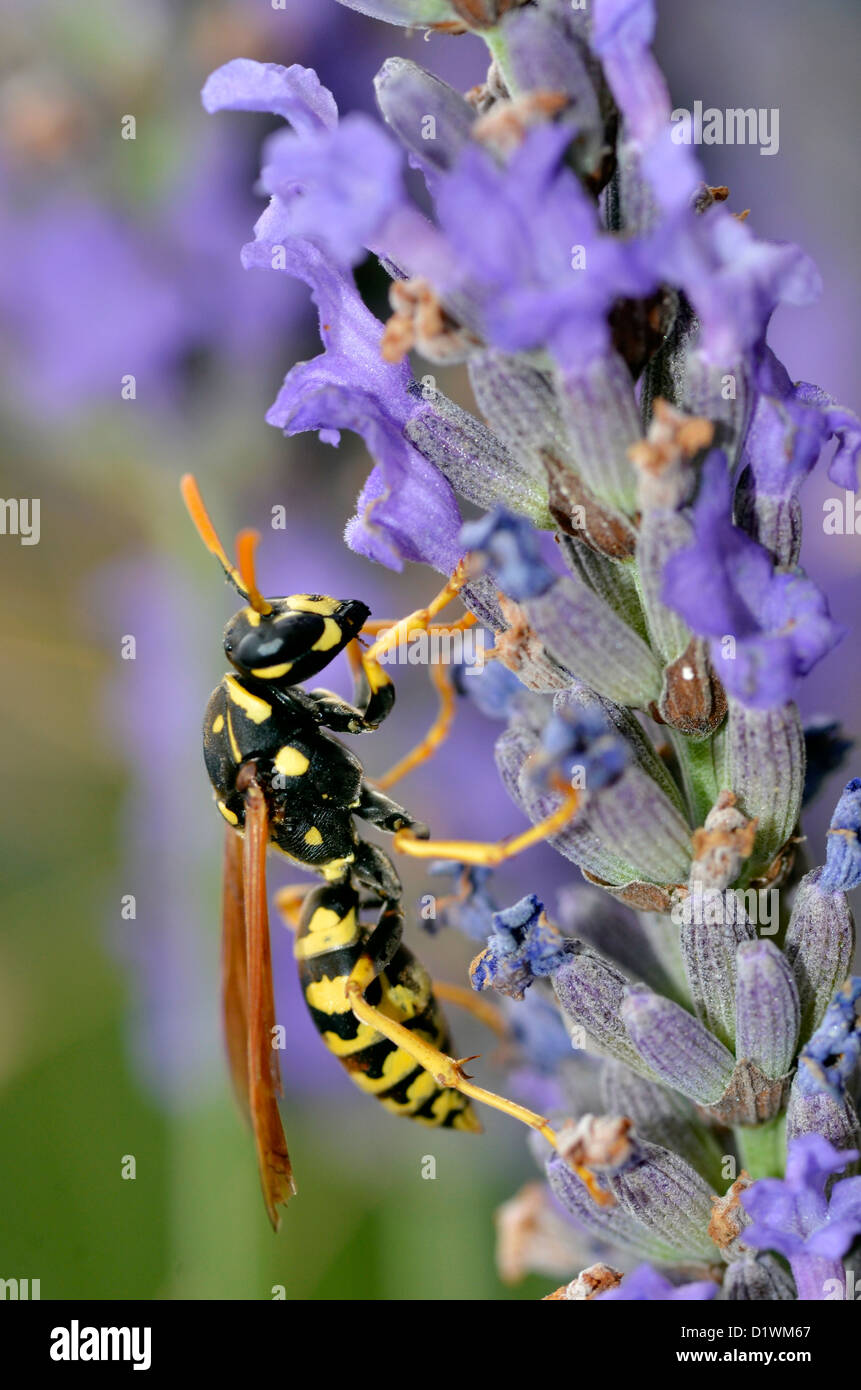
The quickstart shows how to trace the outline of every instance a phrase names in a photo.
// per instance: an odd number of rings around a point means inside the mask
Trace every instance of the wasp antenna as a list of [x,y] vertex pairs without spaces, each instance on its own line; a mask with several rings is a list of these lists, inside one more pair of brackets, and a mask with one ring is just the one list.
[[257,531],[246,529],[239,533],[236,544],[239,573],[250,605],[260,614],[267,614],[272,611],[272,607],[261,594],[257,586],[255,574],[254,555],[260,537]]
[[192,521],[201,539],[208,550],[215,555],[233,585],[244,599],[249,596],[241,574],[231,562],[220,540],[203,501],[195,476],[189,473],[182,476],[180,484],[182,497]]

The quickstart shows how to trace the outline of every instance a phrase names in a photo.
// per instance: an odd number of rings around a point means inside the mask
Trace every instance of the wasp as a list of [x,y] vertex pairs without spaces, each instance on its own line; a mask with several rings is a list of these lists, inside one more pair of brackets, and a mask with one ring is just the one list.
[[[395,688],[378,657],[399,638],[427,625],[463,587],[467,570],[462,567],[429,606],[392,625],[367,649],[362,637],[381,631],[364,603],[312,593],[265,599],[257,587],[254,565],[255,532],[243,531],[237,539],[237,565],[230,562],[191,475],[184,476],[182,495],[199,535],[245,603],[224,629],[223,648],[230,666],[207,702],[203,735],[205,765],[226,830],[223,878],[222,1001],[229,1063],[235,1090],[252,1125],[266,1210],[276,1230],[279,1210],[296,1190],[278,1099],[282,1092],[278,1056],[266,880],[266,855],[270,849],[318,875],[323,882],[313,890],[283,890],[278,902],[295,934],[294,951],[306,1005],[323,1040],[361,1090],[376,1097],[387,1110],[429,1126],[480,1132],[472,1100],[483,1101],[538,1130],[555,1145],[556,1136],[545,1118],[472,1083],[461,1060],[449,1055],[452,1041],[429,974],[403,943],[404,910],[402,884],[390,855],[358,834],[357,820],[392,834],[394,848],[418,858],[447,857],[466,863],[499,863],[565,825],[577,803],[577,793],[570,790],[558,811],[520,836],[498,844],[430,840],[428,828],[366,778],[361,761],[335,735],[375,731],[394,708]],[[345,651],[354,677],[353,701],[305,684]],[[397,766],[400,773],[434,751],[451,716],[445,692],[440,717],[422,744]],[[587,1169],[578,1168],[598,1201],[606,1198]],[[450,985],[447,997],[466,1004],[470,993]]]

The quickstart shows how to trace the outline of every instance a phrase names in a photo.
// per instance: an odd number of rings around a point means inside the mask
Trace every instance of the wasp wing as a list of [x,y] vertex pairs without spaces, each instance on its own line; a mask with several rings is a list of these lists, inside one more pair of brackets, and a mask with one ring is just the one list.
[[[235,1064],[240,1052],[237,1031],[244,1011],[247,1027],[245,1035],[246,1049],[245,1086],[240,1088],[240,1096],[245,1096],[254,1134],[265,1205],[273,1227],[277,1230],[280,1219],[276,1208],[287,1203],[295,1187],[286,1139],[276,1101],[282,1090],[277,1050],[274,1046],[275,1012],[267,901],[265,860],[268,844],[268,815],[265,800],[258,783],[252,779],[244,790],[245,820],[241,866],[243,928],[232,920],[235,905],[225,901],[225,926],[233,944],[225,943],[225,966],[231,958],[229,991],[225,987],[225,1009],[231,1065],[236,1076]],[[245,936],[245,974],[237,960],[239,940]]]
[[223,862],[222,897],[222,1002],[226,1048],[234,1092],[245,1115],[250,1119],[248,1053],[248,1004],[246,924],[245,920],[242,840],[232,828],[226,826]]

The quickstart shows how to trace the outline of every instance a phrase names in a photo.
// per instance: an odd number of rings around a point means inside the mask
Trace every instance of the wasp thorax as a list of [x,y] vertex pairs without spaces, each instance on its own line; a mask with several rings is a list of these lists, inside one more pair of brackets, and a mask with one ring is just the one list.
[[268,600],[270,612],[262,613],[250,606],[241,609],[228,623],[224,635],[224,650],[231,664],[244,675],[266,682],[285,685],[298,684],[319,672],[358,634],[369,613],[367,606],[358,601],[337,599],[322,595],[306,594]]

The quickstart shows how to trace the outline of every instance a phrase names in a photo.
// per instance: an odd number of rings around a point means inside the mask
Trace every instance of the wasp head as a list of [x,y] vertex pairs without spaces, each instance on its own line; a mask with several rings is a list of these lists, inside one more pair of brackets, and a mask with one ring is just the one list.
[[369,608],[359,601],[338,599],[314,594],[302,594],[267,600],[268,612],[261,612],[250,606],[242,609],[228,622],[224,635],[224,651],[230,662],[241,674],[282,687],[300,684],[325,668],[358,634],[369,615]]

